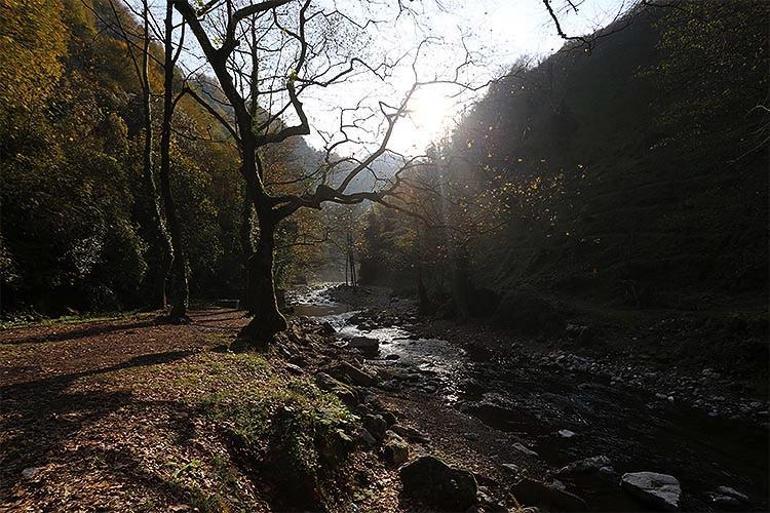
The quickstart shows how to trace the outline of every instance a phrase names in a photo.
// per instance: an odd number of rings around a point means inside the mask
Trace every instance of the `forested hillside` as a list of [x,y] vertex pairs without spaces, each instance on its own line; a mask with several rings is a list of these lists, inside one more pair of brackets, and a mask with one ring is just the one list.
[[[514,310],[537,317],[544,310],[563,310],[567,316],[591,310],[683,310],[764,311],[768,284],[768,111],[768,34],[766,2],[691,2],[638,7],[621,20],[594,35],[591,47],[576,41],[536,65],[516,65],[465,118],[451,136],[433,149],[441,165],[427,166],[410,177],[411,190],[403,205],[417,205],[425,222],[379,209],[372,212],[364,229],[362,280],[386,282],[416,291],[433,307],[459,315],[488,315],[496,310],[499,322],[523,324]],[[561,330],[560,318],[545,316],[540,323]]]
[[[140,71],[119,28],[129,34],[142,34],[142,27],[122,4],[105,1],[55,0],[6,3],[0,17],[3,53],[0,57],[0,151],[2,155],[2,236],[0,246],[3,312],[9,316],[22,312],[52,315],[67,311],[105,311],[152,306],[151,296],[164,266],[162,252],[153,232],[153,196],[149,194],[142,166],[144,133]],[[182,97],[176,109],[172,139],[171,186],[180,214],[193,299],[238,298],[242,290],[244,244],[239,234],[243,226],[244,204],[237,149],[213,117],[189,97]],[[162,49],[153,45],[149,73],[152,95],[154,163],[157,168],[163,81]],[[301,140],[275,151],[269,165],[282,168],[284,177],[316,156]],[[310,259],[315,250],[309,247],[287,248],[277,255],[277,278],[289,278],[294,257]],[[292,242],[307,215],[283,227],[283,239]]]

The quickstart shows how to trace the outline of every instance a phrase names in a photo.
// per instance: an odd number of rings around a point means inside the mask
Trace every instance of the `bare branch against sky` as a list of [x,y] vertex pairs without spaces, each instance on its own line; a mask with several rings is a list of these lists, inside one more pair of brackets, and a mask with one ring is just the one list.
[[[301,98],[312,129],[306,140],[315,147],[322,148],[339,133],[341,115],[353,115],[362,128],[361,138],[349,137],[362,143],[357,147],[352,142],[335,149],[342,154],[351,154],[372,149],[362,132],[376,132],[382,119],[373,114],[368,122],[361,119],[365,112],[378,113],[380,101],[395,105],[414,82],[410,58],[423,40],[420,58],[416,65],[420,80],[439,80],[452,78],[456,70],[470,55],[471,61],[464,68],[460,81],[475,88],[461,90],[450,84],[436,84],[418,89],[411,97],[408,113],[390,139],[390,148],[399,153],[417,155],[449,129],[469,104],[485,92],[476,88],[503,74],[516,62],[526,58],[533,63],[557,50],[564,44],[542,0],[479,0],[472,2],[457,0],[427,0],[409,3],[410,13],[400,12],[398,2],[362,2],[355,0],[314,0],[312,9],[347,18],[347,30],[333,36],[347,39],[344,47],[370,57],[369,62],[400,64],[388,66],[388,70],[366,69],[365,59],[355,65],[355,70],[343,81],[324,87],[307,87]],[[610,22],[631,5],[631,0],[550,0],[551,7],[558,16],[561,31],[570,35],[586,34]],[[188,37],[181,61],[186,70],[211,74],[200,49]],[[323,79],[330,79],[335,72],[343,72],[348,63],[338,54],[340,59],[326,70],[316,70]],[[285,91],[277,91],[272,98],[274,106],[286,105]],[[280,115],[288,123],[293,122],[291,108]],[[240,53],[236,50],[235,59],[244,70],[250,66],[249,62],[238,61]],[[242,26],[237,38],[247,40],[245,30]],[[156,1],[155,10],[162,9],[164,2]],[[275,60],[276,72],[282,64]],[[261,107],[271,111],[270,104]]]

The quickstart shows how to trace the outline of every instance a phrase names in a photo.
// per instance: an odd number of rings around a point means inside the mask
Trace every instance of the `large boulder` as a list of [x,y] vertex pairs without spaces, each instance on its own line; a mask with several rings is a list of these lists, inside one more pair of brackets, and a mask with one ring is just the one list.
[[478,487],[475,478],[471,472],[455,468],[432,456],[422,456],[400,468],[400,475],[403,485],[404,494],[421,502],[428,507],[443,511],[463,511],[476,504]]
[[679,481],[674,477],[669,475],[652,472],[635,472],[624,474],[621,479],[621,487],[644,504],[657,509],[665,511],[678,511],[681,492],[681,487]]

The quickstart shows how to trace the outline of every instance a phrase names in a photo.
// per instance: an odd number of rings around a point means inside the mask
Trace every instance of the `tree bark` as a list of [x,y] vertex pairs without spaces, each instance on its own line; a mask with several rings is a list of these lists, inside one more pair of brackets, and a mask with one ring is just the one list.
[[254,253],[254,249],[251,238],[252,226],[252,200],[249,196],[248,192],[244,191],[243,203],[239,236],[243,260],[242,269],[244,286],[241,292],[241,305],[249,314],[253,314],[256,310],[256,306],[254,302],[254,298],[250,297],[248,284],[249,282],[249,261]]
[[186,313],[189,301],[189,289],[186,258],[184,247],[181,225],[173,198],[170,185],[170,151],[172,120],[175,104],[173,97],[174,64],[173,53],[173,3],[169,0],[166,5],[164,52],[164,79],[163,112],[160,147],[161,162],[160,169],[160,179],[161,191],[172,247],[172,256],[170,296],[171,308],[169,315],[171,322],[184,322],[188,320]]
[[287,325],[286,320],[279,311],[276,299],[273,273],[276,224],[268,212],[263,212],[264,218],[258,215],[260,223],[260,232],[256,250],[248,260],[248,273],[247,296],[255,307],[252,320],[241,331],[238,338],[240,342],[237,346],[254,347],[264,348],[271,342],[276,334],[286,329]]

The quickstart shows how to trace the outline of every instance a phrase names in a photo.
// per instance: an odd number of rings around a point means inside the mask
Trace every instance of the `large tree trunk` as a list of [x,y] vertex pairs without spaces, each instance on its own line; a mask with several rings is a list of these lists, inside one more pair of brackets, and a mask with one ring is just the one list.
[[259,231],[259,236],[256,249],[247,260],[246,305],[253,317],[249,324],[242,329],[232,348],[238,350],[253,348],[264,348],[271,342],[276,334],[286,329],[287,325],[286,320],[280,312],[276,300],[273,269],[274,265],[275,234],[279,221],[266,197],[260,193],[258,164],[255,144],[248,130],[244,132],[242,143],[242,170],[246,183],[246,192],[252,203],[257,216]]
[[276,224],[270,219],[260,219],[260,230],[259,239],[256,250],[248,261],[248,272],[247,297],[252,301],[255,308],[252,320],[240,332],[237,343],[235,348],[258,347],[266,347],[273,339],[274,335],[286,329],[287,325],[286,320],[280,312],[276,300],[273,272]]
[[173,34],[173,7],[172,2],[168,0],[166,8],[164,52],[164,90],[163,103],[164,107],[161,134],[161,158],[160,175],[161,193],[168,225],[173,253],[171,276],[170,296],[171,308],[169,316],[172,322],[184,322],[188,320],[186,315],[189,299],[189,290],[186,259],[182,234],[181,225],[171,191],[170,184],[170,149],[172,120],[174,108],[173,93],[173,85],[174,71],[172,38]]

